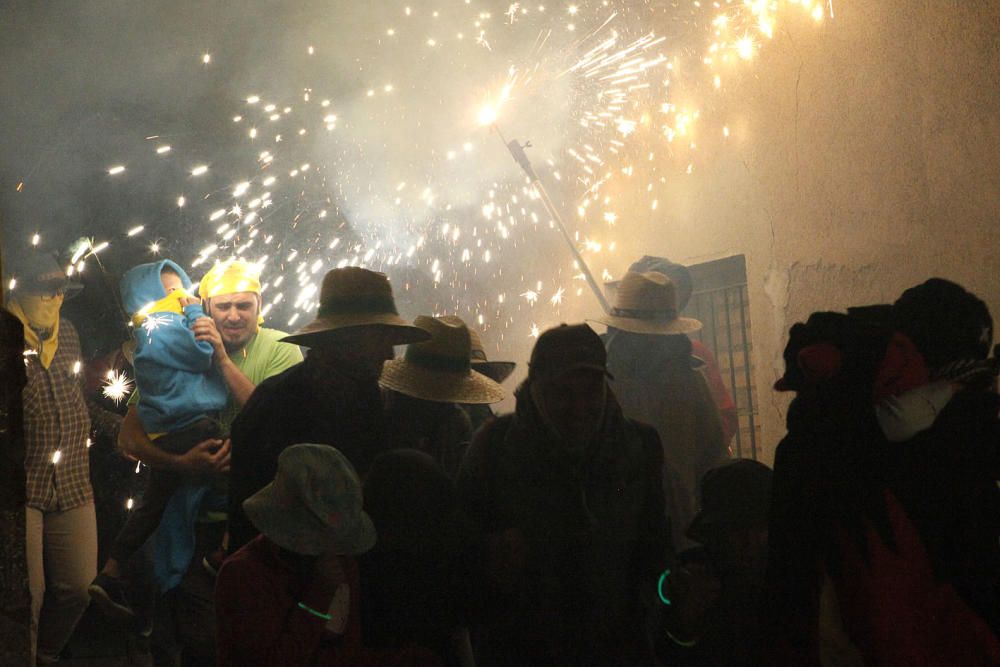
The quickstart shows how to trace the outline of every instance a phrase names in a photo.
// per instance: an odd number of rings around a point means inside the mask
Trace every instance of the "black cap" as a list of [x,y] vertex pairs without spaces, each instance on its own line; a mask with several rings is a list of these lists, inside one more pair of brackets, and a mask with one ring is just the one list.
[[771,493],[772,470],[765,465],[750,459],[737,459],[708,471],[701,480],[701,508],[685,534],[692,539],[704,543],[706,538],[718,534],[746,528],[761,528],[767,525]]
[[72,297],[84,287],[80,284],[71,280],[64,269],[59,264],[54,256],[38,250],[32,249],[13,257],[11,274],[15,279],[15,293],[43,294],[62,290],[67,297]]
[[568,325],[562,324],[541,334],[533,348],[529,363],[529,376],[550,378],[576,370],[591,370],[607,375],[607,354],[603,342],[595,331],[585,324]]

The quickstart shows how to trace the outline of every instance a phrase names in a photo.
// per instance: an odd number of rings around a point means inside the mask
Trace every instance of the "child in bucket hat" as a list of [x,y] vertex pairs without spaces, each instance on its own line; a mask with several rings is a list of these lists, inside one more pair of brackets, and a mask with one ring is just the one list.
[[370,549],[376,541],[375,530],[370,518],[362,509],[361,483],[353,467],[340,451],[328,445],[300,444],[285,449],[278,458],[278,470],[274,481],[243,502],[243,507],[248,517],[261,533],[284,549],[298,554],[315,556],[332,551],[341,555],[357,555]]
[[352,465],[338,449],[322,444],[294,444],[281,452],[274,481],[243,502],[246,514],[262,533],[224,562],[218,577],[215,596],[218,625],[217,664],[223,667],[257,665],[349,665],[362,667],[386,664],[417,667],[442,664],[436,655],[414,644],[388,648],[369,648],[362,639],[361,581],[355,557],[371,549],[377,540],[374,525],[363,508],[361,483]]

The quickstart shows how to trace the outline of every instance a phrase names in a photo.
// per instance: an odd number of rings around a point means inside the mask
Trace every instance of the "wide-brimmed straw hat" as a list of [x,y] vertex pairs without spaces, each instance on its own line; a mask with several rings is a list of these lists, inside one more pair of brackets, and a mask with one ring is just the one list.
[[370,518],[363,510],[361,483],[352,465],[340,451],[328,445],[316,444],[297,444],[284,449],[279,456],[275,480],[242,503],[246,515],[260,532],[284,549],[301,555],[318,555],[332,552],[341,555],[356,555],[369,551],[376,543],[376,531]]
[[308,347],[335,332],[361,327],[379,328],[391,333],[394,345],[399,345],[426,340],[428,333],[404,320],[398,315],[390,282],[384,274],[356,267],[347,267],[330,270],[324,277],[320,292],[320,302],[317,318],[281,341]]
[[627,273],[619,285],[614,305],[608,314],[594,320],[608,326],[638,334],[684,334],[701,330],[702,324],[698,320],[679,316],[678,310],[676,288],[673,282],[667,276],[654,271],[642,273]]
[[[471,343],[470,357],[472,368],[497,382],[501,383],[509,377],[516,367],[516,363],[511,361],[490,361],[487,356],[480,335],[476,329],[468,327]],[[460,317],[448,315],[438,318],[449,324],[457,324],[466,325]]]
[[409,344],[403,358],[386,361],[379,382],[381,386],[415,398],[438,402],[469,404],[489,404],[501,401],[506,396],[500,385],[472,368],[471,361],[471,339],[469,330],[464,323],[449,323],[433,317],[420,316],[413,322],[416,326],[430,334],[430,339],[424,342]]

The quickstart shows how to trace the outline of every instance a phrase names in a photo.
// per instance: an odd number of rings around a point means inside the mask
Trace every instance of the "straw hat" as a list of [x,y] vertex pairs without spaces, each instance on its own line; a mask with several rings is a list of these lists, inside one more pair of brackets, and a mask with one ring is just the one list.
[[427,332],[412,325],[399,317],[394,301],[390,282],[384,274],[356,267],[347,267],[330,270],[324,277],[320,293],[320,303],[317,318],[281,341],[310,347],[332,332],[361,327],[376,327],[391,333],[394,339],[393,344],[400,345],[428,339]]
[[676,287],[666,275],[656,272],[635,273],[631,272],[626,274],[618,288],[614,305],[609,314],[595,320],[608,326],[637,334],[684,334],[698,331],[702,325],[698,320],[678,316]]
[[452,324],[433,317],[421,316],[414,321],[415,325],[430,334],[430,341],[408,345],[403,358],[387,361],[384,366],[379,383],[384,388],[396,391],[415,398],[438,402],[470,404],[489,404],[501,401],[505,395],[498,383],[471,369],[471,339],[469,329],[462,323]]
[[[468,327],[471,341],[471,351],[470,355],[472,368],[497,382],[501,383],[509,377],[516,367],[516,363],[511,361],[489,361],[477,329]],[[454,325],[465,325],[464,321],[456,316],[449,315],[438,318],[443,322]]]
[[376,531],[371,519],[363,510],[361,483],[352,465],[340,451],[328,445],[316,444],[295,444],[283,450],[279,456],[275,480],[242,503],[246,515],[258,530],[281,547],[298,554],[317,555],[331,552],[341,555],[356,555],[369,551],[376,543]]

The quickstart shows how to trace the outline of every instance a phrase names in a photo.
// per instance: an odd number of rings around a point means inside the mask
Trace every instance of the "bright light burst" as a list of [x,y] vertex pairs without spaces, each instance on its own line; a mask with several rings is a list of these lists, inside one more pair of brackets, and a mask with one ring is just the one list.
[[115,402],[116,406],[131,393],[133,387],[133,383],[128,377],[124,370],[111,370],[108,373],[102,389],[102,392],[105,397]]

